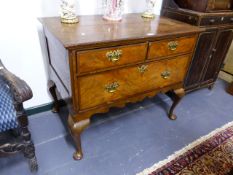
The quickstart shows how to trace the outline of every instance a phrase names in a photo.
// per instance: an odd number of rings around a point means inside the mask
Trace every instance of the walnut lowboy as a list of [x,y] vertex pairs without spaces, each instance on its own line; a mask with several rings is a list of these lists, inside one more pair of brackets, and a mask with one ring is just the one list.
[[124,107],[126,103],[140,101],[147,97],[152,97],[158,93],[163,92],[170,96],[174,102],[168,114],[170,119],[177,119],[173,113],[174,109],[184,95],[183,83],[195,48],[198,35],[203,30],[186,24],[158,16],[153,19],[149,20],[141,18],[140,14],[127,14],[121,22],[111,22],[102,20],[102,16],[79,16],[80,22],[76,24],[70,25],[60,23],[60,19],[56,17],[46,18],[39,19],[43,25],[47,43],[49,55],[49,61],[50,74],[49,89],[54,100],[54,106],[53,111],[58,113],[59,107],[57,91],[62,99],[67,99],[70,110],[68,121],[69,128],[76,144],[77,150],[74,155],[74,159],[81,159],[83,155],[82,152],[80,136],[82,132],[90,123],[90,119],[93,114],[107,112],[110,107]]

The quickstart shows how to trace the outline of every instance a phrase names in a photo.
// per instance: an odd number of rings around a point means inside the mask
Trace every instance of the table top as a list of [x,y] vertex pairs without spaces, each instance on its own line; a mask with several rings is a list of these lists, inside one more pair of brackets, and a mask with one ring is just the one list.
[[149,39],[153,39],[153,40],[173,35],[177,35],[192,34],[201,32],[203,29],[171,19],[167,18],[168,17],[157,16],[153,19],[146,19],[141,17],[141,14],[125,14],[122,20],[117,22],[104,20],[101,15],[79,16],[79,23],[73,24],[65,24],[60,22],[60,17],[51,17],[39,18],[39,20],[43,25],[45,30],[49,31],[53,35],[62,43],[65,48],[70,49],[77,47],[87,47],[91,45],[105,44],[110,42],[117,43],[129,41],[133,41],[137,42],[141,41],[145,41]]

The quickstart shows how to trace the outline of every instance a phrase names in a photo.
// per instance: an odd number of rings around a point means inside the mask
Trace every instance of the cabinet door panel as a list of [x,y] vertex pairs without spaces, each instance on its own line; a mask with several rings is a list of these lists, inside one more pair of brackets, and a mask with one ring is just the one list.
[[201,34],[197,45],[196,51],[191,64],[189,70],[188,74],[186,78],[185,87],[191,87],[197,85],[201,80],[202,75],[204,70],[204,68],[208,60],[210,52],[212,47],[212,43],[213,43],[215,39],[216,31],[208,31],[210,32],[205,32]]
[[227,55],[226,58],[223,70],[226,72],[227,72],[233,75],[233,43],[232,43]]
[[217,37],[218,37],[217,40],[215,47],[215,49],[213,49],[213,55],[208,65],[208,67],[206,73],[204,77],[204,81],[214,81],[217,77],[220,70],[222,64],[226,56],[228,50],[230,46],[232,40],[233,34],[232,30],[226,29],[228,30],[220,30]]

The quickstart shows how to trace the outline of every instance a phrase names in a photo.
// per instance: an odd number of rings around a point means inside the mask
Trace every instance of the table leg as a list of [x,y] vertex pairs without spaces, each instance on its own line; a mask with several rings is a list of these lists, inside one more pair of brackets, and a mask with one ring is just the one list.
[[77,150],[76,151],[73,155],[73,158],[76,160],[81,160],[83,156],[81,142],[81,134],[90,124],[90,119],[88,119],[82,120],[78,122],[74,122],[72,116],[70,115],[68,119],[69,126],[70,128],[71,134],[75,142]]
[[176,120],[177,116],[174,114],[174,110],[177,105],[178,105],[181,100],[185,95],[185,91],[182,87],[181,89],[173,90],[175,91],[170,91],[167,93],[166,93],[173,101],[173,103],[168,113],[168,117],[172,120]]
[[51,80],[49,80],[48,83],[48,89],[54,101],[53,104],[52,112],[57,113],[59,112],[59,102],[56,92],[56,84]]

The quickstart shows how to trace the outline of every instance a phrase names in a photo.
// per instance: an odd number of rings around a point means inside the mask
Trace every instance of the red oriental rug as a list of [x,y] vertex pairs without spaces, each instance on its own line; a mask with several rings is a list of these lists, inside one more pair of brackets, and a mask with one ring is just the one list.
[[160,162],[147,169],[142,172],[136,175],[233,175],[233,122],[227,124],[221,128],[217,129],[209,134],[195,141],[186,147],[170,156],[167,159]]

